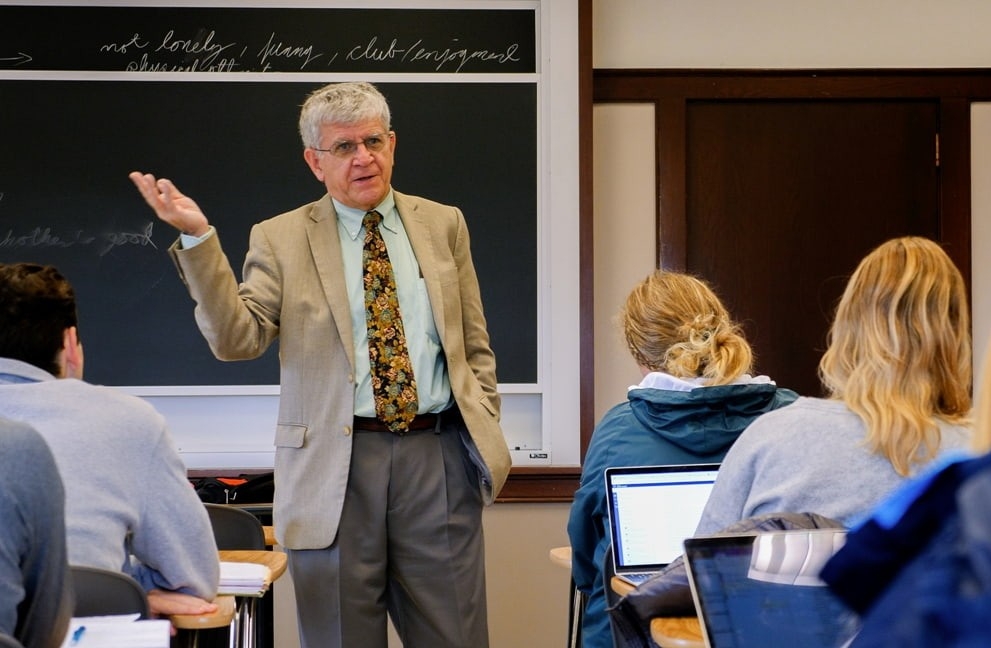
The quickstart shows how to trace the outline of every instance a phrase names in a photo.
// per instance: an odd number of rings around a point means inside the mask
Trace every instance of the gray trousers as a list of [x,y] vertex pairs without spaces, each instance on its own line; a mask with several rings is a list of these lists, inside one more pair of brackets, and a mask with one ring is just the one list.
[[315,550],[288,550],[288,563],[295,589],[300,637],[302,648],[387,648],[387,612],[406,648],[488,648],[481,496],[476,471],[460,438],[465,424],[456,416],[453,421],[442,418],[436,429],[409,433],[402,437],[386,432],[355,431],[349,478],[338,535],[331,547]]

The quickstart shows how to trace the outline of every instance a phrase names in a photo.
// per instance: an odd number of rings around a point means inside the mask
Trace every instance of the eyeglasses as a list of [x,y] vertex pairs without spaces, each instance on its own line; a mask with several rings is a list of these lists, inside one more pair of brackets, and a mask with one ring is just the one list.
[[358,150],[359,144],[364,146],[366,150],[372,153],[377,153],[383,151],[389,140],[389,134],[377,133],[368,136],[356,142],[344,140],[333,143],[330,148],[322,148],[312,147],[316,151],[330,153],[336,157],[342,159],[346,159],[350,158],[356,154]]

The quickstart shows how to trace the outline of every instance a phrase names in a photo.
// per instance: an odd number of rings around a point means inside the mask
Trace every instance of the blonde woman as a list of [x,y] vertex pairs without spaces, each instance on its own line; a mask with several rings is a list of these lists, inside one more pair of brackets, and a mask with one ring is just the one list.
[[790,407],[760,418],[744,432],[726,456],[696,534],[711,534],[741,519],[772,512],[814,512],[847,524],[870,510],[904,480],[944,451],[966,449],[970,441],[968,418],[971,407],[971,350],[967,293],[962,276],[939,245],[922,237],[901,237],[882,244],[864,258],[852,276],[839,303],[830,333],[829,346],[820,363],[820,376],[829,398],[800,398]]
[[580,485],[573,502],[568,528],[572,550],[573,577],[578,588],[589,596],[583,620],[583,648],[612,648],[613,642],[607,613],[602,568],[609,541],[603,471],[610,466],[719,462],[744,428],[759,415],[792,402],[798,396],[792,391],[778,388],[767,376],[751,377],[753,351],[716,295],[705,282],[686,274],[654,271],[631,292],[619,316],[627,345],[642,374],[642,382],[629,388],[627,400],[613,407],[597,425],[585,458]]
[[863,627],[850,647],[895,646],[899,648],[927,648],[931,646],[991,646],[991,626],[987,621],[991,608],[991,580],[988,569],[991,552],[991,432],[991,352],[984,359],[984,378],[976,408],[973,448],[977,455],[945,456],[883,500],[868,519],[851,530],[844,546],[826,565],[819,575],[840,599],[863,618]]

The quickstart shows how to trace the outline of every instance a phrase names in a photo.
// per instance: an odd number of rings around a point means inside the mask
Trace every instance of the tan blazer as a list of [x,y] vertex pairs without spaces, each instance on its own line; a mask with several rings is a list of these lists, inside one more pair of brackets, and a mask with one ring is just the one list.
[[[280,405],[276,432],[274,525],[279,543],[290,549],[326,548],[335,540],[347,482],[351,452],[355,378],[351,321],[336,214],[327,195],[321,199],[253,226],[240,287],[216,235],[185,251],[174,244],[170,251],[195,303],[195,320],[215,355],[223,361],[258,358],[277,337],[280,345]],[[395,192],[396,205],[424,277],[435,321],[447,359],[453,394],[470,433],[469,449],[478,469],[484,503],[492,503],[505,481],[512,461],[499,423],[500,399],[477,279],[471,257],[467,227],[460,209]]]

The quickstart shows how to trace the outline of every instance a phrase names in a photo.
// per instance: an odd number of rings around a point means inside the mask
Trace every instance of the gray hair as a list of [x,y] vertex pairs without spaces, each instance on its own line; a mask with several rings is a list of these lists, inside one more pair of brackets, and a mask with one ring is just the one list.
[[301,109],[299,124],[299,131],[304,147],[318,148],[320,143],[321,126],[328,124],[351,125],[365,120],[376,119],[381,121],[386,131],[390,130],[391,115],[386,99],[373,84],[365,82],[345,82],[326,85],[313,92],[308,96]]

